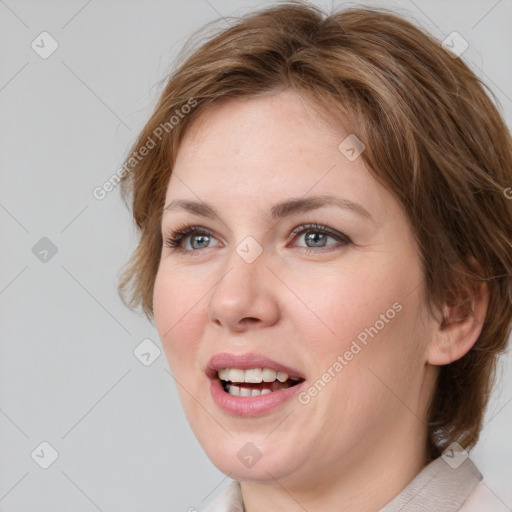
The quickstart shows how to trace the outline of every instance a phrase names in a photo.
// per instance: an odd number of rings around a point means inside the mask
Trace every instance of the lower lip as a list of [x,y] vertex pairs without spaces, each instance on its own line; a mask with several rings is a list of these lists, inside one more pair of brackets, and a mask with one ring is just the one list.
[[238,416],[255,416],[264,414],[276,408],[295,397],[304,383],[304,381],[291,387],[262,395],[247,397],[234,396],[224,391],[219,379],[211,379],[211,386],[210,388],[213,400],[218,406],[226,412]]

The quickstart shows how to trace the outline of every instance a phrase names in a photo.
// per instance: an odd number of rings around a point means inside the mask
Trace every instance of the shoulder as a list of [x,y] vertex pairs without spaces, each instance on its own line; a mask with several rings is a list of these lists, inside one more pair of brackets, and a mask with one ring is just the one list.
[[488,487],[482,479],[464,502],[462,506],[459,510],[459,512],[510,512],[510,510]]

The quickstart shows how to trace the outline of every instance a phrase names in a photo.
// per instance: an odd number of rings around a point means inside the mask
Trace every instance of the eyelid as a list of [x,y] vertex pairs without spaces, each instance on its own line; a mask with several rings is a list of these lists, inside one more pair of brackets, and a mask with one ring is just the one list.
[[325,225],[313,222],[309,223],[302,224],[293,229],[290,234],[290,238],[293,239],[298,235],[308,231],[315,231],[321,232],[339,241],[346,241],[347,243],[351,243],[350,237],[344,233],[338,231]]

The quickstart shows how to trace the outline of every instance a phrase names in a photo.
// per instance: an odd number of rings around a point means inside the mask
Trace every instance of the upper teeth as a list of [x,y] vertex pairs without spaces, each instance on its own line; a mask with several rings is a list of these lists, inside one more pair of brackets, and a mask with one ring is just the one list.
[[226,368],[218,371],[218,375],[221,380],[235,382],[257,383],[266,382],[274,382],[276,379],[281,382],[285,382],[290,376],[284,372],[277,372],[274,370],[267,368],[255,368],[243,370],[244,369],[230,368]]

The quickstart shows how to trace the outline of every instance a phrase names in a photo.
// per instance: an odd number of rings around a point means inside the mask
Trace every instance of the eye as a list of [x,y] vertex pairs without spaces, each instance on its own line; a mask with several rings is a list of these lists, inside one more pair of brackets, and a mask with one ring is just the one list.
[[[292,231],[289,238],[294,239],[301,235],[305,234],[305,245],[298,246],[304,248],[306,253],[314,252],[326,252],[321,250],[327,247],[331,250],[348,245],[352,243],[348,236],[325,226],[317,224],[308,224],[299,226]],[[171,232],[165,241],[165,246],[181,252],[188,253],[197,252],[202,249],[206,249],[210,248],[209,244],[211,240],[216,240],[210,231],[199,226],[184,225]],[[327,244],[329,238],[334,239],[337,243]],[[321,249],[317,251],[314,249]]]
[[[329,251],[352,243],[350,239],[347,235],[331,229],[325,226],[316,224],[305,224],[294,229],[290,236],[294,238],[300,235],[301,238],[304,235],[305,246],[301,245],[298,246],[306,248],[306,253],[315,252],[320,252],[318,251],[314,251],[315,248],[321,248],[330,247]],[[329,238],[334,239],[337,243],[328,244],[327,242]]]
[[[214,238],[211,232],[198,226],[185,225],[180,227],[173,231],[171,233],[166,239],[165,246],[183,252],[194,252],[198,249],[203,249],[208,248],[209,241]],[[190,243],[190,247],[184,248],[183,245],[187,245],[186,241]]]

